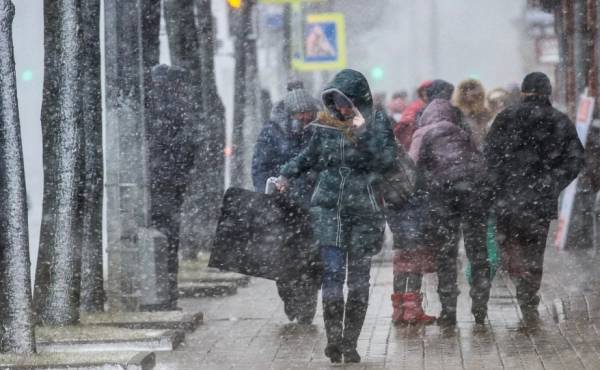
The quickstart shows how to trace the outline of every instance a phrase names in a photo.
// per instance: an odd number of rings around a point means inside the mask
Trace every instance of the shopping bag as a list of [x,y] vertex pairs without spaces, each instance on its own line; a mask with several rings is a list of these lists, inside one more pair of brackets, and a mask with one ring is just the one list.
[[225,193],[221,212],[211,250],[211,254],[208,266],[231,272],[235,272],[251,276],[277,280],[286,273],[290,253],[286,247],[290,244],[290,240],[298,235],[298,219],[306,216],[301,208],[295,206],[280,193],[270,194],[262,194],[239,188],[230,188]]
[[[488,218],[486,237],[486,244],[488,255],[488,260],[490,271],[490,280],[493,280],[499,265],[499,252],[496,237],[497,230],[496,229],[496,217],[492,215]],[[470,261],[467,265],[466,272],[467,281],[471,284],[472,280],[472,274]]]

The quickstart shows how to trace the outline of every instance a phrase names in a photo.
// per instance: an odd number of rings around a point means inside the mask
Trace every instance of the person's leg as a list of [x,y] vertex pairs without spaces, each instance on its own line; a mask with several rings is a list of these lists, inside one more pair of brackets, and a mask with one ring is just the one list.
[[304,325],[308,325],[312,324],[316,311],[318,300],[318,295],[319,287],[315,283],[311,282],[303,282],[299,288],[297,317],[298,323]]
[[487,313],[487,305],[489,300],[491,285],[491,281],[486,240],[488,213],[484,206],[475,202],[469,202],[469,199],[473,199],[477,197],[477,193],[464,199],[462,211],[463,217],[463,233],[465,249],[468,259],[471,265],[471,270],[472,282],[470,292],[472,303],[471,310],[475,318],[476,323],[483,324]]
[[540,300],[538,293],[541,285],[543,270],[544,257],[548,226],[548,222],[539,222],[530,226],[529,232],[526,236],[524,242],[520,247],[520,254],[524,264],[525,269],[525,273],[516,280],[517,297],[525,322],[535,321],[539,318],[539,314],[537,310]]
[[393,293],[391,296],[393,310],[392,317],[392,322],[396,324],[403,323],[403,316],[404,312],[403,307],[403,296],[408,292],[420,292],[422,279],[422,274],[419,272],[411,272],[414,267],[418,267],[418,265],[407,252],[403,250],[399,249],[395,251],[393,262]]
[[316,313],[319,291],[322,281],[322,267],[321,258],[316,248],[312,232],[312,226],[307,212],[303,222],[303,226],[300,228],[302,236],[300,244],[302,266],[300,275],[301,293],[301,298],[300,307],[298,311],[298,322],[302,324],[311,324]]
[[402,294],[408,292],[420,292],[422,283],[423,274],[414,272],[399,272],[394,274],[394,279],[393,283],[394,289],[394,293]]
[[335,246],[325,246],[321,248],[321,254],[323,266],[322,298],[325,329],[328,343],[325,352],[326,356],[333,362],[341,362],[341,351],[343,327],[344,305],[343,288],[346,272],[346,252]]
[[292,295],[294,294],[293,287],[291,282],[283,278],[276,281],[277,290],[280,297],[283,303],[284,307],[284,311],[286,315],[290,321],[294,321],[297,317],[296,311],[292,301]]
[[144,309],[155,310],[173,310],[177,308],[178,292],[177,283],[178,261],[179,237],[179,219],[178,214],[179,206],[176,192],[166,186],[159,186],[155,184],[152,188],[153,202],[151,209],[151,221],[152,227],[162,233],[166,238],[166,243],[158,245],[154,252],[156,264],[154,272],[161,283],[159,286],[161,291],[158,295],[165,298],[159,303],[143,307]]
[[433,201],[430,205],[428,232],[427,239],[436,247],[436,266],[438,277],[438,293],[442,307],[442,310],[438,322],[441,325],[454,325],[456,322],[456,313],[457,299],[459,292],[457,281],[457,270],[458,240],[460,228],[460,216],[456,211],[455,206],[455,195],[449,192],[441,192],[436,195],[437,201]]
[[357,342],[365,319],[369,297],[371,257],[352,253],[348,253],[348,276],[347,280],[348,290],[348,296],[345,308],[345,313],[343,337],[343,350],[345,358],[345,362],[360,362],[360,357],[356,351]]
[[548,220],[540,220],[530,218],[526,219],[514,214],[504,214],[497,218],[497,239],[501,249],[503,266],[507,270],[517,289],[517,299],[525,322],[535,322],[540,317],[537,309],[540,299],[537,293],[540,289],[543,269],[545,246],[549,224]]

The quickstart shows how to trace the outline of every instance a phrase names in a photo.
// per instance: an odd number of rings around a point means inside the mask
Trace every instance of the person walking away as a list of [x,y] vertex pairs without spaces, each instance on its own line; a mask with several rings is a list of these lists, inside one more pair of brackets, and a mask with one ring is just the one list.
[[[276,282],[277,288],[284,305],[284,310],[289,320],[306,325],[311,324],[315,315],[319,289],[321,283],[317,269],[319,255],[313,245],[310,221],[308,214],[310,199],[315,183],[316,173],[308,172],[291,181],[287,195],[292,205],[303,208],[303,212],[297,212],[301,217],[296,222],[298,231],[292,242],[285,246],[286,264],[286,275],[280,277]],[[264,193],[267,179],[278,176],[281,166],[299,154],[307,145],[314,130],[307,125],[317,117],[318,101],[312,97],[299,85],[292,88],[281,102],[277,103],[268,122],[263,126],[254,149],[252,165],[252,174],[255,190]]]
[[525,325],[535,324],[539,319],[538,306],[540,299],[538,293],[542,278],[545,246],[550,220],[556,217],[557,199],[560,193],[578,174],[582,168],[584,151],[575,128],[568,116],[553,108],[550,99],[552,89],[550,81],[546,75],[539,71],[526,75],[521,85],[522,101],[502,111],[495,119],[484,145],[484,152],[487,163],[489,183],[495,196],[494,207],[497,218],[497,237],[502,253],[502,263],[516,284],[516,293]]
[[[322,100],[328,112],[320,114],[313,125],[315,132],[307,148],[299,155],[283,166],[278,184],[280,190],[285,189],[288,182],[310,170],[319,172],[318,181],[311,200],[311,209],[315,236],[320,248],[324,272],[322,291],[323,313],[327,338],[325,354],[334,363],[343,361],[347,363],[360,362],[360,356],[356,349],[368,305],[371,258],[382,249],[385,221],[379,189],[383,173],[390,170],[394,163],[397,148],[389,122],[384,112],[374,110],[372,96],[367,80],[360,72],[347,69],[338,73],[322,94]],[[343,286],[346,280],[348,288],[347,299],[344,303]]]
[[150,213],[152,226],[165,235],[167,239],[166,245],[156,251],[156,261],[167,260],[168,301],[155,307],[144,307],[153,310],[177,310],[178,289],[177,285],[180,215],[186,189],[189,182],[189,174],[193,167],[198,147],[195,142],[197,118],[193,111],[191,87],[188,82],[190,78],[189,72],[183,68],[175,66],[159,65],[151,69],[152,87],[150,93],[150,112],[147,129],[150,183]]
[[491,119],[491,114],[485,104],[485,91],[481,82],[475,79],[468,79],[461,82],[455,91],[453,99],[454,104],[462,113],[464,122],[470,127],[472,138],[480,149],[487,132],[489,123]]
[[472,267],[472,283],[470,294],[472,301],[471,311],[477,324],[483,324],[486,316],[490,289],[490,279],[486,245],[487,205],[483,182],[484,168],[483,157],[468,132],[458,125],[456,110],[447,99],[434,99],[425,109],[413,138],[409,154],[417,165],[417,187],[423,194],[427,194],[423,209],[425,220],[423,227],[424,243],[435,249],[438,280],[438,293],[443,308],[437,323],[442,326],[456,325],[456,309],[459,292],[457,282],[457,267],[458,245],[461,229],[463,235],[466,253]]
[[396,121],[393,129],[396,140],[407,151],[409,150],[413,134],[416,128],[417,114],[425,107],[427,100],[426,90],[431,85],[431,81],[422,81],[417,90],[417,98],[413,101],[402,111],[400,119]]

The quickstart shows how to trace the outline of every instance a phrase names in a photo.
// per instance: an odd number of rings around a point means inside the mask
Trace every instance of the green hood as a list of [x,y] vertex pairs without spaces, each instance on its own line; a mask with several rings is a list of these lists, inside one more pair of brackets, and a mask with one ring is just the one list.
[[333,97],[335,93],[340,93],[350,100],[355,107],[359,110],[367,122],[371,122],[373,118],[373,101],[369,85],[364,75],[357,71],[349,69],[344,69],[338,73],[323,91],[321,96],[324,105],[332,114],[336,115],[335,106],[333,102]]

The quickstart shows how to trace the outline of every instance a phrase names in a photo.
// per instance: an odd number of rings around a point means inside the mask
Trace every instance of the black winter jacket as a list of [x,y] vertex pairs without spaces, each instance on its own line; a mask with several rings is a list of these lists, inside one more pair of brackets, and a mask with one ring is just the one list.
[[557,199],[560,193],[569,183],[575,179],[582,168],[584,151],[574,125],[566,115],[555,109],[547,98],[538,96],[528,96],[520,103],[510,107],[498,114],[484,143],[484,152],[488,169],[488,180],[495,199],[496,210],[503,213],[518,214],[528,213],[537,218],[550,219],[556,217]]
[[[252,163],[252,177],[255,189],[258,192],[264,193],[267,179],[271,177],[278,177],[282,166],[296,156],[307,146],[313,131],[313,127],[308,127],[301,134],[295,135],[285,131],[285,122],[275,122],[272,118],[263,128],[260,133],[255,146]],[[316,173],[310,171],[300,176],[291,180],[289,191],[286,193],[294,200],[300,202],[301,205],[308,208],[316,180]]]

